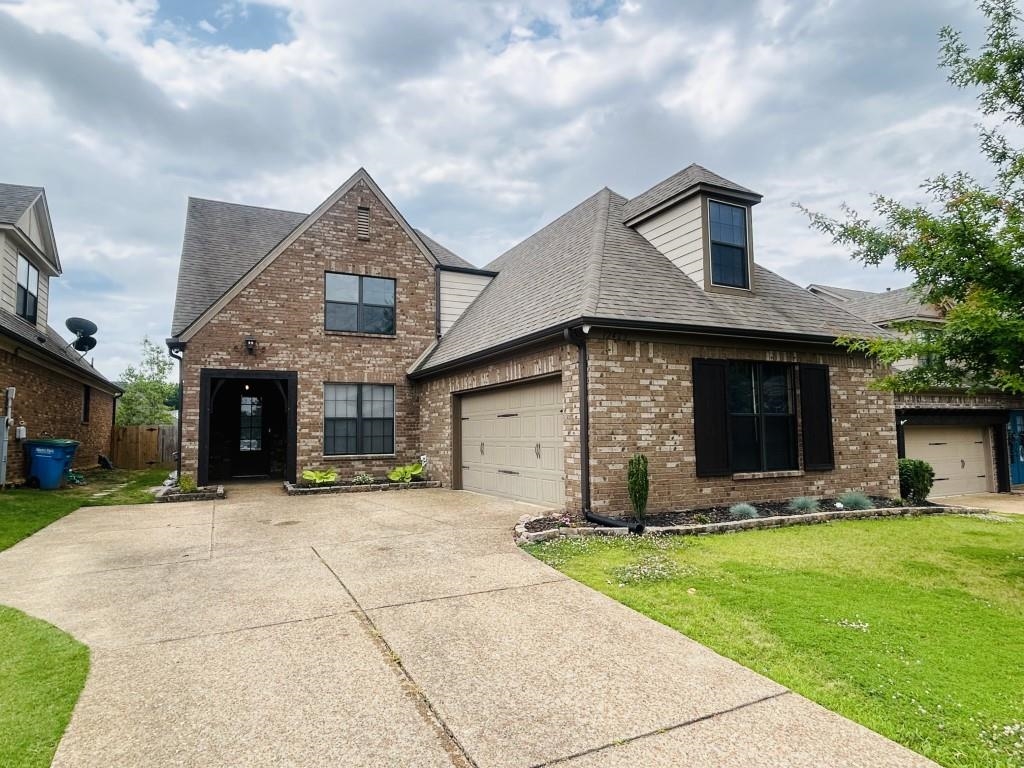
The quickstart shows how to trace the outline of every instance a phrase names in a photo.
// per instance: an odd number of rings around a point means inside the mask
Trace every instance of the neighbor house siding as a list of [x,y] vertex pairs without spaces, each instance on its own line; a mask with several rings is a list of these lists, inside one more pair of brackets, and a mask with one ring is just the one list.
[[446,333],[451,326],[489,283],[492,278],[488,276],[442,270],[439,274],[440,286],[440,328],[442,334]]
[[[380,476],[398,463],[407,463],[419,453],[419,402],[405,372],[436,338],[434,268],[367,186],[360,181],[190,339],[184,352],[183,373],[184,380],[182,454],[182,471],[194,472],[198,469],[200,373],[203,368],[297,371],[298,386],[296,475],[306,468],[332,466],[346,479],[363,470]],[[325,457],[323,449],[323,405],[325,381],[392,384],[395,388],[395,456]],[[396,280],[396,334],[392,336],[324,331],[324,276],[325,271],[389,277]],[[370,207],[371,235],[368,240],[357,237],[357,207]],[[246,335],[253,335],[259,344],[255,355],[248,354],[243,347]]]
[[453,419],[458,416],[452,412],[455,397],[485,388],[556,375],[561,375],[563,398],[563,429],[566,508],[577,513],[580,508],[580,464],[578,354],[575,346],[558,343],[532,349],[426,380],[419,384],[421,445],[430,462],[431,477],[451,486],[460,470],[452,451],[457,427]]
[[18,252],[12,240],[4,232],[0,232],[0,302],[4,308],[13,313],[16,309],[17,261]]
[[[0,340],[0,391],[10,386],[17,388],[13,411],[15,426],[25,425],[29,439],[43,437],[71,438],[80,442],[73,465],[78,468],[95,467],[99,453],[109,455],[114,406],[114,397],[86,379],[78,379],[40,361],[33,360],[26,352],[5,341]],[[14,440],[14,426],[10,431],[8,482],[15,483],[24,480],[24,447],[22,442]],[[82,423],[84,386],[92,386],[89,423]]]
[[[649,457],[651,479],[649,509],[659,511],[736,503],[787,499],[800,495],[827,496],[853,489],[875,495],[898,496],[896,469],[897,449],[892,395],[868,386],[881,372],[865,357],[829,351],[810,351],[796,347],[761,347],[725,344],[711,345],[610,335],[588,343],[590,362],[590,421],[593,507],[597,513],[620,514],[629,510],[625,468],[632,453],[643,452]],[[798,477],[697,477],[693,427],[692,362],[695,358],[730,359],[820,364],[829,366],[835,470],[806,471]]]
[[704,241],[702,219],[702,196],[696,195],[644,221],[636,227],[637,231],[669,259],[685,274],[702,287],[704,286]]

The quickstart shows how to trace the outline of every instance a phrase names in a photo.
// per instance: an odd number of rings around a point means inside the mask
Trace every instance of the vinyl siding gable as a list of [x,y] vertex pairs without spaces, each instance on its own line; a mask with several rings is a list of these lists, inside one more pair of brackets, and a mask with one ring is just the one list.
[[702,198],[699,194],[694,196],[640,223],[636,228],[638,232],[671,261],[678,268],[698,285],[704,288],[704,242],[702,218]]
[[442,269],[439,274],[440,286],[440,331],[443,336],[491,280],[490,276],[448,271]]

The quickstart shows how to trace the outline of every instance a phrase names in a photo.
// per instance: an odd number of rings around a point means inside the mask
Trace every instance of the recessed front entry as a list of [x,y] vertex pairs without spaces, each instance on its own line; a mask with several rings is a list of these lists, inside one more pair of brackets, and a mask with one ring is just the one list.
[[204,370],[201,376],[201,393],[199,482],[203,483],[242,478],[285,478],[294,481],[295,465],[295,418],[296,376],[294,372]]
[[564,484],[562,419],[563,397],[561,379],[555,378],[532,383],[498,388],[461,397],[461,488],[545,505],[560,506],[564,503]]

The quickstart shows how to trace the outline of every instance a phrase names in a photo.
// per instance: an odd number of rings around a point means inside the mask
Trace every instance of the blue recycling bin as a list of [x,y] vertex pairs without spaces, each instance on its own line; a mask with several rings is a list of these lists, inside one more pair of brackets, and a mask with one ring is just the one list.
[[26,453],[27,479],[37,479],[40,488],[46,490],[59,489],[65,474],[70,467],[80,442],[68,439],[34,439],[25,441],[24,448]]

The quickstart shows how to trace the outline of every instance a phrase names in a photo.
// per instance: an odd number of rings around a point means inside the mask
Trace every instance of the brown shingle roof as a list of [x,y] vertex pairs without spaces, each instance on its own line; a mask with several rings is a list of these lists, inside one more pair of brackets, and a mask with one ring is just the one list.
[[841,335],[879,335],[879,329],[762,267],[755,265],[753,293],[746,295],[705,292],[634,229],[623,224],[628,199],[604,188],[486,266],[500,272],[441,340],[418,370],[425,371],[478,355],[490,349],[579,319],[617,321],[711,331],[716,333],[815,337],[827,342]]
[[696,187],[703,185],[738,193],[744,197],[760,199],[760,194],[724,178],[697,164],[692,164],[687,167],[626,202],[622,211],[623,220],[629,221]]

